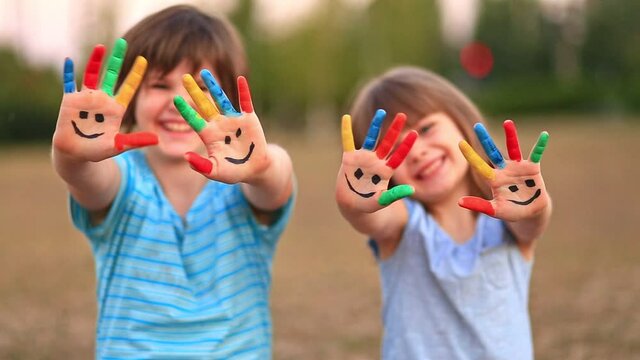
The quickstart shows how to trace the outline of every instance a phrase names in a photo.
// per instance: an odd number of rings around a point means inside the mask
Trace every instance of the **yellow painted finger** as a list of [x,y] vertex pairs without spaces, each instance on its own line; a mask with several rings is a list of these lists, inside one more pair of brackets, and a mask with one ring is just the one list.
[[127,76],[123,82],[115,98],[116,102],[117,102],[126,108],[135,94],[142,80],[146,71],[147,65],[147,61],[143,56],[138,56],[135,61],[132,67]]
[[475,151],[465,140],[459,142],[459,147],[464,156],[470,165],[480,174],[484,177],[489,180],[495,180],[495,172]]
[[342,135],[343,151],[346,152],[354,151],[355,149],[354,140],[352,130],[352,126],[351,119],[350,115],[344,115],[342,118],[342,124],[341,131]]
[[214,106],[213,102],[208,99],[202,90],[198,85],[194,79],[190,74],[185,74],[183,77],[183,85],[193,100],[199,112],[203,117],[204,119],[209,120],[216,117],[220,114],[216,107]]

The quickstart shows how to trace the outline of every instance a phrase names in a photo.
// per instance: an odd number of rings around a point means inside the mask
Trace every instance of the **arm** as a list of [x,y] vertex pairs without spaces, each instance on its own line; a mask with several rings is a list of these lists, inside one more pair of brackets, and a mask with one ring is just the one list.
[[385,160],[398,137],[406,119],[405,114],[398,114],[375,152],[373,152],[380,127],[385,115],[384,111],[378,110],[375,116],[362,149],[355,150],[353,140],[350,117],[346,114],[342,120],[343,159],[336,182],[336,200],[341,213],[345,218],[358,232],[368,235],[379,244],[382,259],[392,254],[400,239],[408,218],[406,206],[397,200],[410,195],[415,191],[409,186],[403,184],[386,191],[390,179],[398,165],[403,161],[415,141],[417,134],[413,131],[409,133],[388,160]]
[[551,200],[545,186],[540,169],[540,162],[548,140],[548,133],[542,132],[528,159],[522,159],[515,125],[510,119],[504,122],[508,151],[510,160],[505,160],[486,130],[481,124],[476,124],[475,131],[495,169],[486,164],[472,148],[464,141],[460,143],[460,149],[472,167],[486,179],[490,186],[493,197],[490,201],[476,197],[464,197],[459,200],[460,206],[504,220],[518,242],[524,254],[532,254],[535,240],[540,237],[548,225],[551,213]]
[[183,84],[198,110],[198,112],[180,96],[176,96],[173,103],[188,123],[198,134],[207,148],[207,158],[192,152],[185,154],[185,158],[190,164],[192,168],[210,179],[227,183],[241,183],[243,192],[251,204],[257,209],[263,211],[276,210],[285,204],[292,192],[293,185],[291,160],[285,150],[278,146],[267,144],[260,121],[254,111],[249,88],[246,79],[242,77],[237,78],[241,112],[235,109],[209,70],[203,70],[200,75],[208,89],[214,103],[200,89],[193,78],[188,74],[183,77]]
[[99,72],[105,50],[101,44],[95,47],[88,63],[81,91],[76,91],[73,64],[70,59],[66,59],[64,69],[64,94],[52,142],[52,159],[55,170],[66,183],[71,194],[79,203],[90,211],[97,211],[107,209],[117,193],[120,182],[119,170],[112,157],[130,148],[149,145],[157,143],[155,135],[146,133],[128,134],[120,134],[119,129],[122,117],[146,70],[146,59],[138,57],[131,71],[125,80],[118,94],[113,95],[113,88],[120,70],[120,65],[126,51],[126,41],[119,39],[109,60],[102,85],[98,88]]

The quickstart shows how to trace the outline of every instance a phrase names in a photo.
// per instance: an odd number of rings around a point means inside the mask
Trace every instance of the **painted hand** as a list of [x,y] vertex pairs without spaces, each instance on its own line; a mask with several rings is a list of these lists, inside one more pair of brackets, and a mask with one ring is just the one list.
[[494,198],[489,201],[481,198],[469,196],[459,199],[459,205],[470,210],[481,212],[508,221],[517,221],[529,217],[542,211],[549,204],[549,199],[541,173],[540,166],[541,158],[547,144],[549,134],[543,131],[532,150],[528,160],[523,160],[521,154],[515,125],[510,119],[503,123],[506,137],[506,142],[510,160],[505,160],[483,125],[479,123],[474,126],[476,134],[489,158],[496,168],[490,167],[471,147],[466,141],[460,141],[459,146],[461,151],[472,167],[488,181]]
[[414,189],[409,185],[399,185],[387,190],[389,181],[395,170],[406,157],[417,137],[417,133],[413,131],[408,133],[394,152],[390,155],[391,150],[399,136],[407,117],[403,113],[398,113],[375,151],[376,145],[382,122],[386,114],[383,110],[378,110],[375,115],[370,126],[368,133],[361,149],[355,151],[350,115],[344,115],[342,119],[342,129],[343,157],[336,184],[336,199],[339,204],[352,209],[369,213],[379,210],[397,200],[414,194]]
[[210,179],[227,183],[250,182],[264,171],[269,165],[266,140],[259,120],[254,111],[249,88],[246,79],[240,75],[238,79],[238,89],[241,112],[236,111],[226,95],[213,76],[208,70],[202,70],[200,74],[208,89],[214,101],[215,105],[206,97],[193,78],[188,74],[183,77],[183,84],[198,109],[198,113],[180,96],[174,97],[174,104],[188,124],[197,132],[205,145],[208,156],[207,159],[193,152],[185,153],[185,158],[190,164],[192,168]]
[[124,134],[119,132],[123,116],[143,77],[148,63],[144,57],[138,57],[119,90],[118,94],[114,96],[114,89],[126,50],[127,44],[124,39],[118,39],[108,62],[106,71],[103,77],[102,86],[98,88],[100,70],[105,51],[104,45],[97,45],[93,50],[85,71],[82,89],[76,92],[73,63],[71,59],[66,58],[63,71],[64,93],[52,145],[60,151],[81,160],[90,161],[100,161],[114,156],[128,149],[157,144],[157,135],[149,133],[134,133]]

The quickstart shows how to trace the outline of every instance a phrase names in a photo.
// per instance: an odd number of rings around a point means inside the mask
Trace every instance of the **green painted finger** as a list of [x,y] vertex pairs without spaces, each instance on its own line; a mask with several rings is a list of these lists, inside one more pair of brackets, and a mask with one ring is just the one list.
[[114,95],[114,88],[117,81],[118,77],[125,55],[127,47],[127,42],[122,37],[116,40],[111,56],[109,58],[107,65],[106,73],[105,73],[102,85],[102,90],[110,96],[113,97]]
[[540,135],[538,139],[536,144],[532,150],[530,156],[530,160],[535,163],[539,163],[541,160],[544,151],[547,145],[549,134],[545,131],[543,131]]
[[180,96],[174,96],[174,104],[177,109],[181,115],[192,128],[198,133],[204,129],[207,124],[205,120]]
[[389,190],[383,192],[377,202],[382,206],[386,206],[400,199],[413,195],[415,191],[413,187],[408,185],[399,185]]

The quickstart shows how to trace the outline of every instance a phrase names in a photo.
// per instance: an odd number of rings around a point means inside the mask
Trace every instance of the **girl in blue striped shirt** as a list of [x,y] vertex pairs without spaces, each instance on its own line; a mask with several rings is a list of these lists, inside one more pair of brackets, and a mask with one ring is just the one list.
[[143,19],[116,42],[100,80],[100,70],[105,48],[97,45],[89,59],[80,91],[76,90],[72,60],[65,60],[63,97],[52,146],[54,168],[69,187],[72,222],[88,237],[96,260],[98,309],[96,354],[97,358],[238,359],[270,359],[272,331],[269,304],[272,260],[277,241],[288,222],[293,202],[292,162],[284,149],[266,142],[260,122],[253,110],[249,88],[242,74],[247,71],[244,51],[236,31],[228,22],[188,6],[173,6]]

